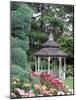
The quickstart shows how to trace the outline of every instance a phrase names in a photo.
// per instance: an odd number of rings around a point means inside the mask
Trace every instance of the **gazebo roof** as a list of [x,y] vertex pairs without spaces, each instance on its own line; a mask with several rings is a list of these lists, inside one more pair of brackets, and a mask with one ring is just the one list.
[[35,53],[35,56],[48,57],[48,56],[53,57],[61,57],[59,56],[63,57],[66,56],[66,52],[65,54],[62,50],[60,50],[59,46],[60,45],[55,42],[56,41],[50,40],[49,40],[40,46],[44,47],[43,48],[39,50],[39,51]]
[[66,56],[66,53],[65,53],[58,48],[43,48],[34,54],[36,55],[34,56],[42,56],[49,57],[47,56],[54,57]]
[[58,45],[55,41],[51,40],[48,40],[48,41],[42,44],[41,46],[44,47],[54,47],[52,48],[56,47],[59,47],[59,43]]

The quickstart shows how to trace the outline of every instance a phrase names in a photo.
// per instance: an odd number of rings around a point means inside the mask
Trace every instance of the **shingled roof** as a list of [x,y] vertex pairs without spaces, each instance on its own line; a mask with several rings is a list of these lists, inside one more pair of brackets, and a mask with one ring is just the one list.
[[52,40],[50,40],[41,45],[43,48],[39,50],[39,51],[35,53],[35,56],[39,56],[44,57],[42,56],[46,57],[50,56],[51,57],[55,57],[66,56],[66,52],[65,54],[59,47],[59,43],[58,45],[55,41]]
[[58,45],[55,41],[51,40],[48,40],[48,41],[42,44],[41,46],[44,47],[51,47],[56,48],[57,47],[58,49],[59,45],[59,43]]

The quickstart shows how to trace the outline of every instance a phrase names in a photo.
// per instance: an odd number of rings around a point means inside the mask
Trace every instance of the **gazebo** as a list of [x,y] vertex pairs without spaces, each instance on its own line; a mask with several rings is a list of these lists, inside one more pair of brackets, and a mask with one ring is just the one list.
[[[49,40],[44,43],[40,46],[42,46],[42,50],[41,48],[38,52],[35,53],[35,59],[36,57],[35,61],[36,59],[35,63],[36,63],[35,67],[35,71],[36,71],[42,72],[41,59],[42,58],[47,58],[48,62],[48,69],[47,67],[48,74],[51,74],[50,63],[51,59],[53,58],[57,58],[59,62],[58,75],[59,79],[64,80],[65,80],[66,74],[66,53],[65,53],[60,49],[59,44],[56,43],[53,39],[53,35],[51,34],[50,33]],[[64,63],[62,67],[62,57],[64,59]]]

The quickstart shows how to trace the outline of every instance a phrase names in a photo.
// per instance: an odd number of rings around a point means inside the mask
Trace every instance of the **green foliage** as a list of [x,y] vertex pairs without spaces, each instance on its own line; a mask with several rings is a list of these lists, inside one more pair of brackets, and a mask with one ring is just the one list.
[[29,62],[32,70],[36,69],[35,68],[35,61],[31,61]]
[[41,61],[41,65],[44,70],[47,70],[48,69],[47,65],[48,67],[48,63],[47,59],[42,59]]
[[29,48],[29,39],[27,35],[29,32],[31,27],[31,23],[32,11],[30,7],[29,7],[24,3],[11,2],[11,15],[10,13],[11,17],[10,15],[11,19],[11,60],[12,64],[15,64],[20,65],[24,70],[27,66],[27,59],[26,52]]
[[[32,28],[38,31],[45,32],[43,33],[48,34],[52,33],[54,35],[54,39],[57,40],[67,29],[70,33],[70,29],[69,31],[68,26],[72,25],[73,21],[71,21],[72,18],[73,20],[73,6],[68,6],[62,5],[64,6],[58,5],[54,5],[48,4],[44,5],[46,4],[34,4],[32,7],[30,6],[34,11],[36,13],[40,13],[41,11],[41,15],[38,17],[40,18],[36,17],[32,20],[32,25],[33,27]],[[68,20],[68,21],[65,20],[69,19]],[[69,22],[70,21],[70,24]]]
[[[31,25],[31,29],[30,34],[28,34],[30,42],[30,47],[29,51],[30,51],[29,55],[31,58],[30,54],[31,55],[36,51],[32,51],[34,47],[35,50],[38,50],[39,49],[41,44],[47,40],[50,33],[52,33],[54,37],[55,42],[56,41],[64,34],[62,33],[68,32],[65,34],[69,33],[70,34],[70,38],[73,32],[73,27],[72,28],[71,32],[70,29],[67,27],[74,26],[73,25],[73,21],[70,19],[73,19],[73,6],[58,5],[46,4],[39,4],[35,3],[33,4],[27,4],[30,5],[31,9],[33,9],[33,12],[36,14],[41,13],[41,15],[37,16],[33,18],[32,17]],[[73,51],[69,51],[70,54],[68,55],[72,55],[72,52]],[[69,50],[71,50],[71,47],[70,49],[68,48],[67,52]],[[66,47],[63,48],[66,48],[67,49]]]
[[17,2],[10,2],[11,6],[10,5],[11,9],[12,10],[17,10],[19,7],[21,3]]
[[32,84],[32,85],[35,84],[40,84],[40,78],[38,77],[33,77]]
[[25,70],[21,67],[18,65],[11,65],[10,73],[11,75],[11,91],[14,91],[15,88],[22,88],[23,84],[25,83],[29,83],[33,81],[32,74],[31,75],[31,70],[29,68],[26,70]]
[[71,36],[63,35],[63,37],[62,35],[60,39],[58,39],[58,41],[62,49],[67,55],[67,56],[72,57],[73,57],[74,50],[73,49],[73,37]]
[[[51,70],[58,70],[58,60],[56,59],[52,59],[50,63],[50,66]],[[44,70],[48,70],[48,66],[47,68],[48,64],[48,60],[43,58],[41,61],[41,65]]]
[[[11,12],[11,22],[12,28],[14,31],[17,30],[15,31],[19,30],[17,31],[21,30],[20,31],[22,30],[22,35],[28,32],[29,32],[30,28],[31,21],[32,11],[26,4],[19,4],[21,5],[17,8],[19,9],[13,10]],[[16,32],[14,32],[14,33],[15,33]]]
[[29,35],[30,40],[30,44],[33,45],[40,45],[42,43],[46,40],[47,40],[47,35],[46,34],[39,31],[32,30]]
[[[30,21],[31,23],[30,16],[29,15],[31,14],[27,15],[26,12],[14,11],[12,11],[11,14],[11,19],[12,31],[12,35],[15,36],[19,37],[21,39],[25,39],[25,37],[27,34],[25,33],[28,33],[30,29],[30,23],[31,25]],[[28,12],[27,11],[27,13],[28,13]]]
[[58,70],[58,65],[59,67],[58,63],[58,59],[53,59],[50,65],[52,70]]
[[[27,51],[29,48],[28,43],[29,45],[29,41],[27,36],[25,41],[24,41],[20,39],[17,37],[13,38],[15,37],[11,37],[11,47],[14,48],[19,48],[19,47],[23,49],[25,51]],[[26,43],[26,41],[27,41],[27,42]]]
[[72,75],[72,78],[74,74],[73,71],[73,65],[67,65],[66,68],[66,75],[67,77],[71,77]]
[[67,77],[72,76],[73,76],[74,72],[73,74],[73,66],[74,62],[73,55],[74,57],[73,53],[74,54],[73,41],[73,37],[71,36],[63,35],[63,37],[62,35],[60,39],[58,39],[59,44],[61,45],[61,49],[67,54],[66,63],[67,61],[66,71],[66,75]]
[[29,69],[25,70],[25,82],[32,82],[33,79],[31,70],[27,70]]
[[11,51],[11,60],[12,64],[16,64],[21,66],[21,67],[25,69],[27,65],[27,57],[25,51],[24,51],[20,48],[12,48]]
[[14,76],[18,77],[20,80],[21,81],[23,82],[25,79],[25,73],[23,69],[24,68],[22,68],[18,65],[12,65],[10,70],[11,74],[10,72],[12,78],[12,76]]
[[31,82],[32,80],[30,65],[27,62],[27,57],[26,52],[29,48],[29,40],[28,35],[31,27],[31,23],[32,11],[30,8],[31,7],[29,7],[24,3],[11,2],[11,17],[10,15],[11,19],[11,74],[10,72],[11,76],[11,91],[15,91],[13,90],[18,87],[18,88],[22,88],[22,85],[27,82]]

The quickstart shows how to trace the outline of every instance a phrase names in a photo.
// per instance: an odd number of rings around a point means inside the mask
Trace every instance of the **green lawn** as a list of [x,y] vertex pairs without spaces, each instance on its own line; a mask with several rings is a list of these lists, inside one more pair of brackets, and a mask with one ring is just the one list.
[[66,85],[68,85],[72,90],[73,88],[73,78],[68,78],[64,81]]

